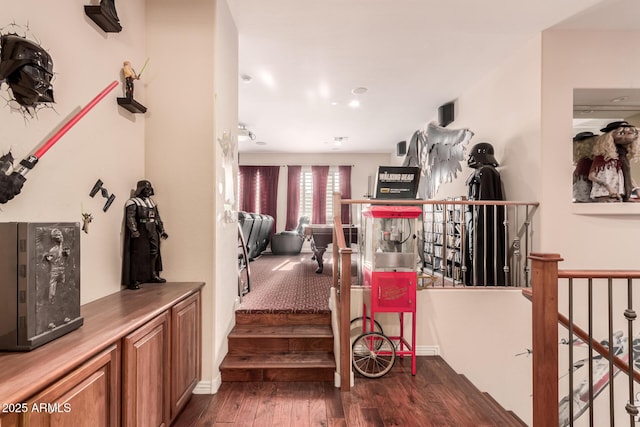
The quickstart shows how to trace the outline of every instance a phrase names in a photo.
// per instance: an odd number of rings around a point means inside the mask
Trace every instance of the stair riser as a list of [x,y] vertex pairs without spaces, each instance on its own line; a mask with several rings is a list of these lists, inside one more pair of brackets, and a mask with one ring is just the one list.
[[281,353],[296,351],[333,351],[333,338],[229,338],[229,354],[258,354]]
[[256,368],[254,369],[221,369],[221,377],[223,382],[250,382],[271,382],[312,381],[334,381],[334,369],[324,368],[306,368],[302,369],[274,368]]
[[323,313],[311,313],[307,314],[295,313],[248,313],[236,312],[236,324],[241,325],[313,325],[331,325],[331,316]]

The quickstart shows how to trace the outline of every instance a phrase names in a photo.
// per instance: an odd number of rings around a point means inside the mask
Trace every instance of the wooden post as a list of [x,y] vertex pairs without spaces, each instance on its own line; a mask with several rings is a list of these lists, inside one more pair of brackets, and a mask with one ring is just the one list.
[[[341,219],[341,193],[335,192],[333,196],[333,241],[333,287],[336,288],[338,298],[337,302],[338,316],[339,341],[340,345],[339,353],[340,367],[340,387],[341,391],[350,391],[351,379],[351,353],[350,330],[350,321],[351,261],[352,248],[346,246],[344,240],[344,234]],[[338,265],[341,271],[338,274]]]
[[351,280],[351,256],[352,252],[351,248],[347,248],[340,251],[341,255],[341,274],[340,297],[340,314],[339,318],[340,326],[340,378],[341,380],[340,389],[345,392],[350,391],[351,379],[351,353],[350,330],[350,322],[351,316],[350,312]]
[[559,423],[558,388],[558,262],[563,260],[558,254],[531,253],[529,258],[532,262],[532,329],[533,383],[533,427],[558,427]]

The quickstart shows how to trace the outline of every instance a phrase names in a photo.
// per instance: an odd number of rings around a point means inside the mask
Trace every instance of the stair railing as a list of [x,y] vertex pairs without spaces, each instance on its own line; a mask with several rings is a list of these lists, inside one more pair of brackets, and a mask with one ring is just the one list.
[[[507,287],[530,287],[531,270],[529,254],[533,247],[533,218],[539,203],[535,202],[501,201],[482,201],[448,200],[392,200],[393,205],[422,205],[426,214],[429,207],[443,206],[444,216],[432,216],[430,220],[423,215],[423,226],[420,232],[424,245],[428,244],[424,235],[439,224],[445,230],[450,219],[446,212],[458,209],[460,218],[465,217],[459,233],[462,279],[452,280],[447,279],[447,262],[436,268],[433,263],[430,268],[425,266],[418,278],[422,281],[421,288],[434,287],[469,287],[464,277],[466,271],[465,224],[470,212],[474,214],[481,213],[484,218],[490,217],[486,214],[492,210],[503,215],[492,215],[493,224],[484,224],[483,229],[491,225],[494,230],[504,229],[504,266],[501,271],[495,269],[494,276],[504,274],[504,282]],[[390,204],[389,200],[359,199],[342,199],[341,193],[334,193],[333,204],[333,286],[337,301],[339,355],[337,362],[340,379],[340,388],[344,391],[350,391],[352,374],[351,363],[351,347],[350,326],[351,314],[352,248],[347,245],[342,231],[343,225],[340,218],[342,206],[349,206],[353,223],[359,227],[359,213],[364,206]],[[440,253],[443,260],[447,259],[446,253],[453,247],[446,241],[434,254]],[[480,282],[472,282],[473,287],[483,287],[492,285],[487,281],[486,272]],[[423,266],[427,256],[424,252],[420,255]],[[495,245],[498,239],[493,239]]]
[[[334,217],[333,241],[333,259],[339,261],[333,270],[333,287],[335,288],[338,301],[337,305],[338,309],[339,341],[340,347],[339,351],[340,387],[341,391],[349,391],[351,384],[351,358],[350,327],[351,267],[351,261],[352,249],[347,247],[340,216]],[[340,212],[339,208],[336,212]]]
[[[558,263],[563,259],[557,254],[545,254],[535,253],[530,256],[532,263],[532,288],[523,290],[523,294],[532,301],[533,409],[533,427],[572,426],[581,415],[587,414],[588,420],[580,420],[590,426],[603,425],[622,425],[623,421],[615,421],[628,416],[630,426],[636,425],[638,410],[635,393],[636,383],[640,384],[640,372],[635,367],[640,351],[640,336],[634,336],[634,322],[637,316],[633,294],[633,286],[640,278],[640,270],[558,270]],[[627,374],[628,382],[623,393],[616,393],[621,387],[613,380],[620,371]],[[608,388],[608,406],[594,400]],[[587,348],[586,358],[575,359],[575,348]],[[568,330],[567,337],[559,340],[558,323]],[[587,366],[583,381],[576,381],[575,376],[577,369],[584,373],[583,366]],[[561,380],[567,383],[565,396],[559,400]],[[567,373],[559,377],[559,366],[566,366]],[[569,315],[563,315],[559,310],[559,300]],[[586,330],[577,325],[581,322],[587,322]],[[626,329],[626,338],[623,331],[618,328]]]

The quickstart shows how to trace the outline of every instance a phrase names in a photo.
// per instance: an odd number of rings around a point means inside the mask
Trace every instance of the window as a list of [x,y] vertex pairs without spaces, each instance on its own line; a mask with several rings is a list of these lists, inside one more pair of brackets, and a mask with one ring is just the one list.
[[[300,199],[299,216],[305,216],[312,217],[313,195],[314,194],[311,168],[307,166],[303,166],[300,176]],[[326,218],[328,222],[332,222],[333,216],[333,192],[339,192],[340,186],[340,180],[338,167],[330,167],[327,179],[326,200]]]

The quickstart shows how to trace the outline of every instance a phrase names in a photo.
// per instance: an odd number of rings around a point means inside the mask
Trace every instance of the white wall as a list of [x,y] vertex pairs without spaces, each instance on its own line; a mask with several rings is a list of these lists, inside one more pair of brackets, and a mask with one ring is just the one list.
[[[131,115],[116,104],[116,97],[124,96],[121,84],[90,111],[52,147],[29,174],[21,194],[0,207],[0,221],[37,222],[82,222],[81,212],[92,213],[94,218],[87,234],[81,233],[81,302],[85,303],[120,290],[121,274],[121,246],[123,207],[137,181],[145,176],[144,143],[145,115]],[[54,109],[41,109],[35,118],[25,119],[22,114],[12,112],[4,102],[0,102],[0,121],[2,127],[1,154],[11,151],[18,162],[42,143],[75,113],[115,80],[120,81],[120,72],[123,60],[130,60],[138,70],[147,58],[145,35],[145,2],[138,0],[118,3],[118,14],[124,30],[119,33],[105,33],[85,15],[82,2],[67,0],[48,2],[24,0],[19,2],[3,2],[1,25],[3,34],[9,31],[11,22],[30,29],[53,59],[55,76],[53,84],[55,100]],[[102,209],[106,200],[99,194],[92,199],[89,194],[97,179],[101,179],[106,189],[117,197],[106,213]],[[146,102],[145,86],[149,82],[144,74],[141,81],[136,82],[136,99]],[[4,83],[0,89],[1,98],[10,99],[7,87]],[[161,215],[166,212],[161,202]]]
[[592,32],[548,31],[543,34],[542,141],[541,163],[545,172],[541,178],[542,190],[540,200],[544,208],[541,212],[544,226],[541,230],[541,248],[547,251],[560,253],[565,260],[563,264],[564,268],[637,268],[637,242],[640,237],[640,229],[637,225],[640,212],[638,203],[606,204],[601,203],[571,204],[572,166],[572,97],[574,88],[640,88],[640,56],[630,53],[640,42],[640,32]]
[[[540,95],[541,64],[540,60],[541,38],[537,36],[526,43],[510,58],[458,98],[456,102],[456,119],[446,127],[454,129],[468,128],[474,135],[467,146],[467,152],[478,142],[488,142],[493,145],[507,200],[534,201],[539,197],[540,189],[541,166],[539,160],[541,143],[540,130],[541,104]],[[452,184],[443,184],[435,198],[440,198],[467,195],[468,189],[465,181],[474,171],[463,162],[463,170]]]
[[232,312],[237,291],[236,260],[237,224],[223,221],[223,195],[218,192],[218,186],[224,178],[222,149],[219,142],[225,131],[235,130],[237,121],[237,33],[225,1],[189,0],[178,2],[171,0],[154,0],[147,4],[148,54],[152,59],[153,71],[150,64],[147,93],[150,110],[147,114],[146,157],[147,173],[158,193],[157,200],[164,207],[163,216],[170,237],[164,246],[165,278],[176,281],[204,281],[206,285],[203,292],[203,382],[214,392],[219,382],[218,368],[226,341],[226,334],[233,322]]
[[[220,380],[218,368],[227,352],[227,336],[235,322],[233,302],[237,299],[237,250],[228,250],[237,247],[238,229],[236,214],[238,205],[236,192],[238,163],[237,142],[238,102],[238,35],[226,1],[218,1],[216,7],[214,60],[215,60],[214,80],[215,98],[214,105],[216,142],[215,143],[215,194],[216,206],[215,210],[216,228],[214,259],[215,278],[214,335],[213,347],[214,357],[212,361],[215,369],[212,390],[216,390]],[[234,217],[231,223],[228,216],[230,209],[234,211]],[[224,191],[225,187],[233,191],[232,198]],[[228,142],[231,146],[223,150]]]

